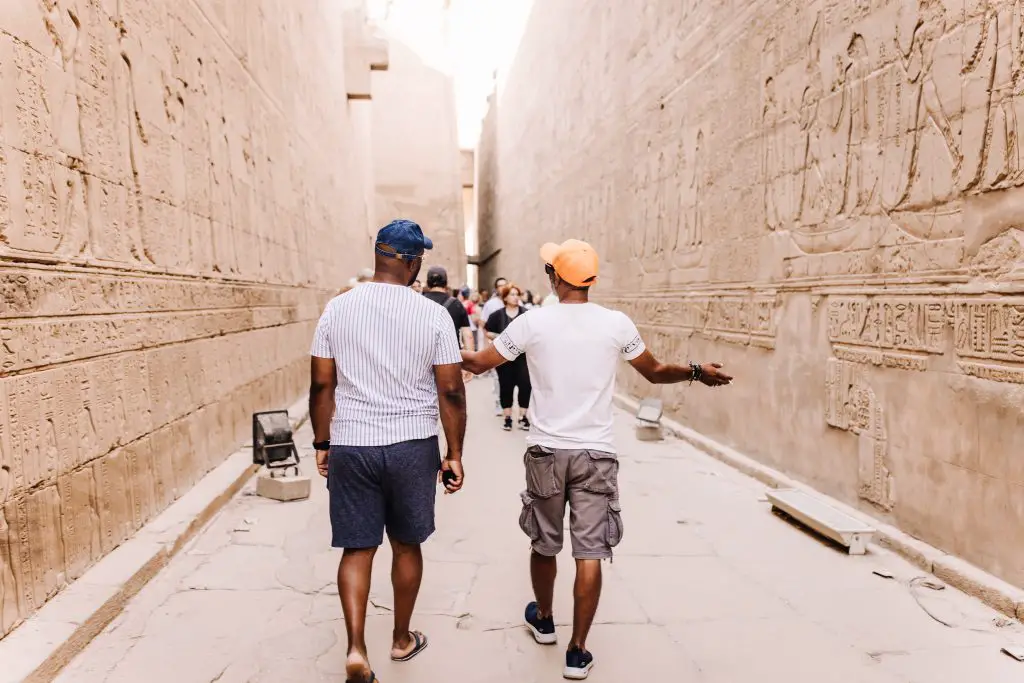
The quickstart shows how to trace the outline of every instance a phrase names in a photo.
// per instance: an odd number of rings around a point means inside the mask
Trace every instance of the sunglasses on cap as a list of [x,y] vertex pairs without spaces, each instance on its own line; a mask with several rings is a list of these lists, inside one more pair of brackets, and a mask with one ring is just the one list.
[[415,254],[417,255],[397,253],[392,246],[379,243],[375,244],[375,251],[383,256],[409,262],[423,259],[424,254]]

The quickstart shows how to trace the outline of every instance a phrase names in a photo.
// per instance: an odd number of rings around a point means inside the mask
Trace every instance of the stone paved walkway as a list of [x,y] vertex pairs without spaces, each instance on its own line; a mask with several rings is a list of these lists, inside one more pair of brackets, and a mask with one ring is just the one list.
[[[632,439],[630,418],[623,414],[617,420],[626,534],[613,563],[606,565],[605,592],[589,644],[598,659],[590,680],[731,683],[759,680],[793,683],[1021,683],[1024,666],[999,652],[1004,644],[1024,641],[1021,628],[961,593],[909,586],[921,573],[897,557],[876,549],[863,558],[846,556],[772,515],[763,499],[763,486],[679,442],[641,443]],[[325,489],[317,478],[311,500],[283,505],[243,492],[152,582],[58,679],[68,683],[202,683],[343,681],[344,631],[334,578],[339,554],[329,548]],[[519,623],[530,592],[527,571],[528,546],[517,525],[523,434],[502,432],[491,410],[488,381],[471,382],[471,414],[466,453],[467,485],[461,494],[439,499],[439,532],[425,547],[427,566],[414,626],[429,633],[432,646],[413,662],[397,665],[387,659],[390,637],[389,552],[377,555],[368,638],[376,670],[383,683],[498,682],[523,683],[561,680],[562,647],[537,647]],[[564,557],[555,606],[561,641],[566,642],[571,611],[572,559]],[[872,574],[879,567],[894,573],[893,581]],[[311,442],[308,425],[296,441]],[[308,459],[304,471],[317,475]]]

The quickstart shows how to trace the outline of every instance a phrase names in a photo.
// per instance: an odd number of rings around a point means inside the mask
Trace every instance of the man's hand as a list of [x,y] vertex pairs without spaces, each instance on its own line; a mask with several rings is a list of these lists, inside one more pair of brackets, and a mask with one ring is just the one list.
[[729,375],[721,370],[723,364],[717,363],[701,364],[701,373],[699,381],[707,386],[714,387],[730,384],[733,378]]
[[445,484],[445,495],[455,493],[461,489],[464,479],[464,473],[461,459],[453,459],[446,457],[441,464],[441,471],[439,474],[439,482],[444,483],[444,473],[450,471],[455,475],[455,478]]
[[316,458],[317,469],[320,475],[326,478],[328,475],[328,463],[329,451],[321,451],[319,450],[315,452]]

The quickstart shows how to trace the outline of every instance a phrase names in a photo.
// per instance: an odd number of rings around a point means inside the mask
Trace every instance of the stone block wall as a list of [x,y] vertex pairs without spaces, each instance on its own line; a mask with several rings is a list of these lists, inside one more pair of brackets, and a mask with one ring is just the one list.
[[330,0],[4,0],[0,5],[0,637],[192,486],[195,481],[248,438],[252,411],[288,406],[306,387],[309,340],[324,301],[355,271],[357,254],[344,248],[351,225],[365,232],[364,174],[354,167],[341,50],[341,11]]
[[399,217],[416,221],[434,242],[434,249],[428,253],[420,280],[425,280],[426,270],[430,265],[441,265],[448,271],[450,287],[458,287],[465,283],[466,267],[460,157],[457,134],[453,80],[450,75],[426,62],[414,49],[399,38],[389,37],[389,69],[374,80],[372,120],[375,191],[375,217],[382,224]]
[[536,3],[513,66],[487,117],[478,155],[481,249],[502,248],[482,277],[531,278],[538,268],[536,249],[543,240],[579,237],[592,241],[605,259],[597,297],[632,314],[657,357],[724,362],[738,377],[733,388],[712,391],[686,385],[656,390],[623,368],[621,386],[635,394],[664,396],[670,413],[693,427],[900,526],[904,530],[1024,587],[1024,183],[1024,99],[1021,95],[1024,11],[1018,1],[930,0],[827,2],[653,0],[640,6],[608,0],[556,0]]

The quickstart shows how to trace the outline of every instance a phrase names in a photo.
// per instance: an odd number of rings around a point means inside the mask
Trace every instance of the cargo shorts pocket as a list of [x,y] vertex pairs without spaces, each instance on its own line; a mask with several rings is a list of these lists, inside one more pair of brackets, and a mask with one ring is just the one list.
[[524,459],[527,490],[534,498],[549,498],[557,493],[559,488],[556,478],[555,463],[555,452],[551,449],[539,446],[532,446],[525,452]]
[[616,454],[597,451],[586,451],[589,461],[586,478],[582,485],[583,489],[592,493],[615,496],[617,494],[618,488],[617,478],[619,466]]
[[609,499],[608,504],[607,539],[609,547],[615,547],[621,542],[624,530],[621,513],[621,505],[618,499]]
[[519,525],[522,531],[530,538],[531,542],[537,541],[540,537],[540,531],[536,516],[534,505],[535,498],[527,491],[522,491],[520,495],[522,502],[522,509],[519,519]]

